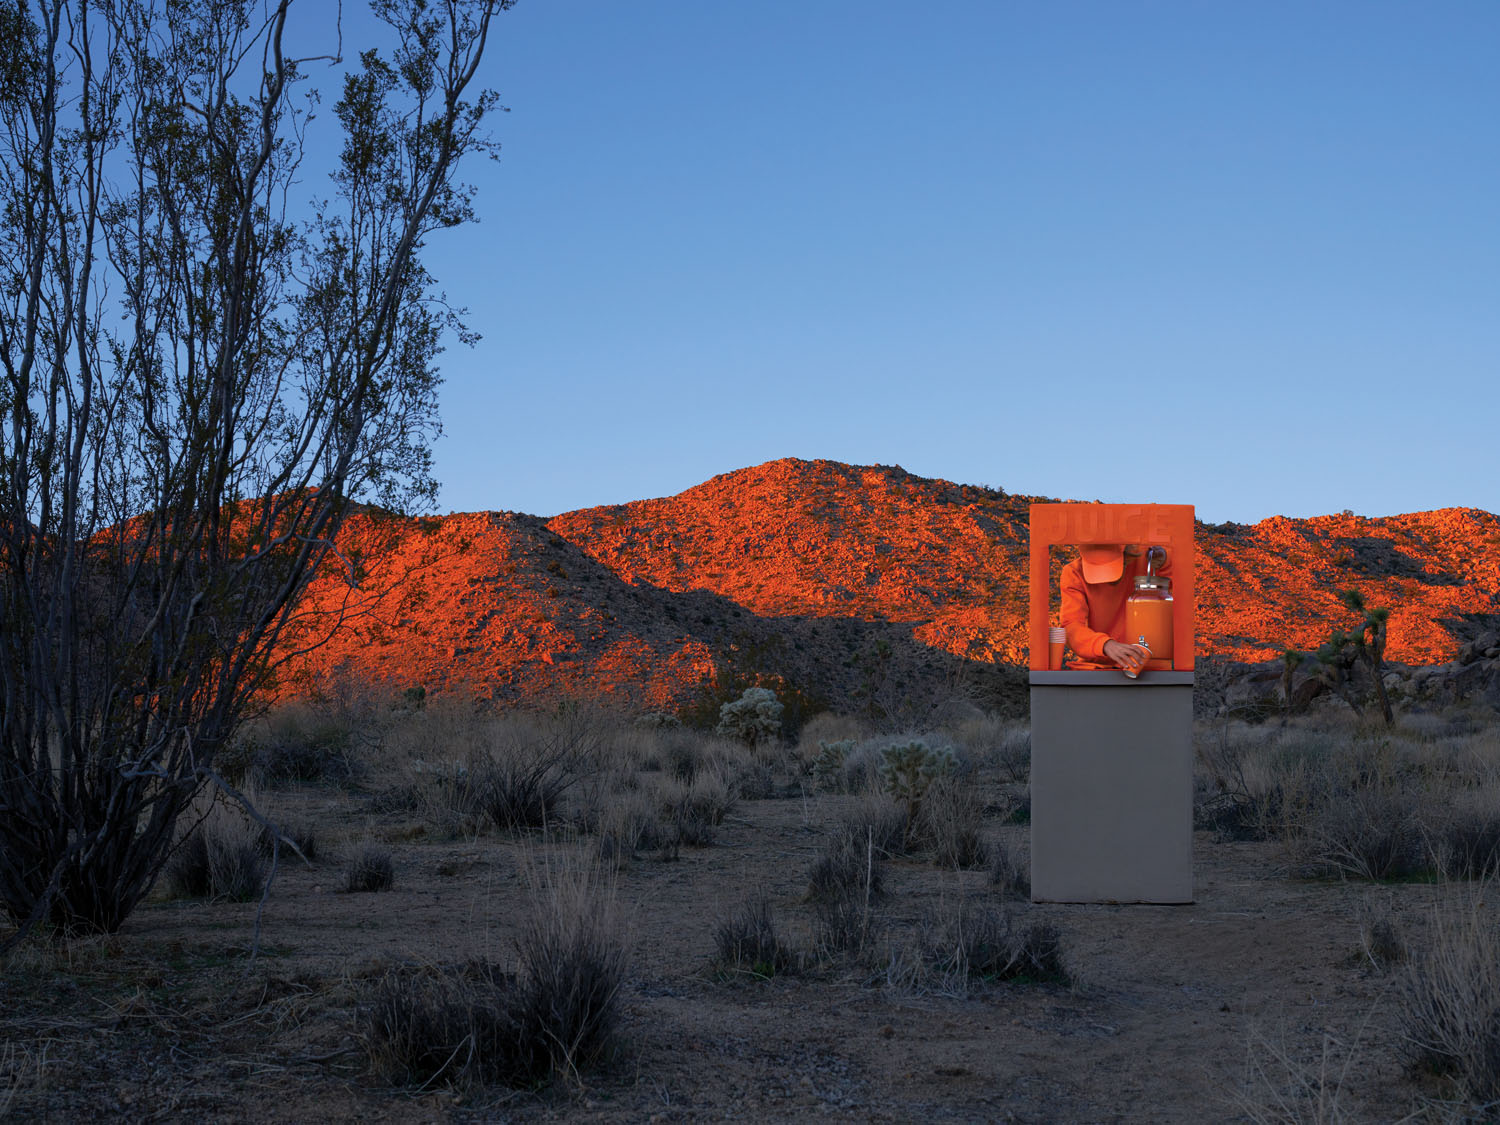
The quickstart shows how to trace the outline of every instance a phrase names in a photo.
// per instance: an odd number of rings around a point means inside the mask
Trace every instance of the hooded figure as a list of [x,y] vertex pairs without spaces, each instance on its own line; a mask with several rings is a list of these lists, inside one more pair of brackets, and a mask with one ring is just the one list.
[[[1134,589],[1134,579],[1147,571],[1148,552],[1136,545],[1091,544],[1080,547],[1080,557],[1064,566],[1060,578],[1061,618],[1071,650],[1083,660],[1138,671],[1149,658],[1149,652],[1125,634],[1126,603]],[[1170,575],[1170,562],[1163,547],[1150,548],[1155,557],[1154,574]]]

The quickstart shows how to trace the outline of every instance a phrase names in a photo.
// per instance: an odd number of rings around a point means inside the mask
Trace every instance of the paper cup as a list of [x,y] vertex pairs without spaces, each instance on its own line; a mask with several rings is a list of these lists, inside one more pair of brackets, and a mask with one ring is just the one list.
[[1062,669],[1066,639],[1066,632],[1064,628],[1058,627],[1049,627],[1049,657],[1048,666],[1050,670],[1056,671]]

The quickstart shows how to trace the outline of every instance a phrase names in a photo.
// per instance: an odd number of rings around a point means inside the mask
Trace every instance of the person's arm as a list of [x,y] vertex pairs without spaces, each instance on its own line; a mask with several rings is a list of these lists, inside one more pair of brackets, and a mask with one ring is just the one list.
[[1113,662],[1122,669],[1139,669],[1144,666],[1149,658],[1148,649],[1136,644],[1126,644],[1110,639],[1103,647],[1105,657]]
[[1081,569],[1075,562],[1063,568],[1060,580],[1061,621],[1066,631],[1067,640],[1074,653],[1084,659],[1099,661],[1113,659],[1105,653],[1105,645],[1111,642],[1110,636],[1091,627],[1088,617],[1088,606]]

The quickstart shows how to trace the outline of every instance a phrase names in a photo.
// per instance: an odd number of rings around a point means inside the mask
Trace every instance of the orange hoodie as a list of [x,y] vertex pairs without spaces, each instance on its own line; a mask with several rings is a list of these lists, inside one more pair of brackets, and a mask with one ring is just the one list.
[[[1090,584],[1083,579],[1081,559],[1075,559],[1063,568],[1060,579],[1061,608],[1060,617],[1066,632],[1068,643],[1076,655],[1084,659],[1107,664],[1112,663],[1104,654],[1104,645],[1109,639],[1132,644],[1137,639],[1125,635],[1125,605],[1134,589],[1134,577],[1146,574],[1147,555],[1144,551],[1136,557],[1125,556],[1122,577],[1113,583]],[[1169,558],[1153,569],[1156,575],[1170,575],[1171,567]]]

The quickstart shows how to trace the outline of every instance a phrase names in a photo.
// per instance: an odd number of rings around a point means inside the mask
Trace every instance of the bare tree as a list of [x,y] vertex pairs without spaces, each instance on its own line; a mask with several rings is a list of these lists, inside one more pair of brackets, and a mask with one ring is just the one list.
[[213,773],[214,758],[288,648],[294,607],[353,503],[404,507],[434,494],[428,446],[436,426],[437,357],[448,329],[462,330],[420,261],[426,236],[473,220],[470,191],[454,178],[461,158],[496,147],[479,131],[495,95],[471,90],[494,16],[515,0],[376,0],[371,7],[393,30],[390,58],[367,51],[345,78],[335,112],[343,137],[330,195],[299,222],[294,197],[312,101],[293,97],[312,58],[293,58],[284,37],[291,0],[21,0],[0,9],[0,678],[0,903],[23,937],[40,920],[62,933],[115,931],[154,884],[184,806]]

